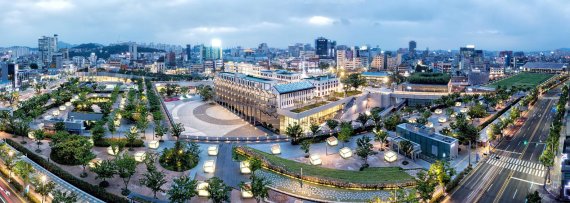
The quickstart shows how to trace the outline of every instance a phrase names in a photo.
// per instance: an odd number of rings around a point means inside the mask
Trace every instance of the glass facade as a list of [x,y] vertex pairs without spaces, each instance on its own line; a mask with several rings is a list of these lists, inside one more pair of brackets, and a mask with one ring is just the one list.
[[[286,128],[290,125],[294,125],[294,123],[298,123],[302,128],[305,132],[309,132],[310,125],[313,123],[321,124],[322,123],[329,119],[333,119],[337,112],[341,111],[344,105],[340,104],[339,104],[325,110],[317,112],[301,118],[299,119],[292,118],[284,115],[280,115],[279,117],[280,123],[280,132],[285,132]],[[303,114],[303,112],[302,112],[298,114]]]

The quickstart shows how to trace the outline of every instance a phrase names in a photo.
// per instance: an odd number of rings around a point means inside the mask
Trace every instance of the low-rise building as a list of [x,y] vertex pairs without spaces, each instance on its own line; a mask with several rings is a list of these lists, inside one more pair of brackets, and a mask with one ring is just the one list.
[[314,76],[307,78],[303,79],[311,83],[315,86],[315,97],[325,97],[339,91],[340,87],[340,83],[338,78],[332,75],[324,75],[320,76]]
[[544,62],[527,62],[526,64],[522,66],[523,71],[527,72],[544,73],[564,73],[568,71],[566,63],[562,63]]
[[459,143],[457,139],[437,133],[435,132],[434,128],[430,128],[420,124],[402,123],[397,126],[396,131],[397,134],[402,137],[420,145],[421,149],[422,155],[432,158],[441,159],[453,159],[457,157],[458,153],[458,147]]

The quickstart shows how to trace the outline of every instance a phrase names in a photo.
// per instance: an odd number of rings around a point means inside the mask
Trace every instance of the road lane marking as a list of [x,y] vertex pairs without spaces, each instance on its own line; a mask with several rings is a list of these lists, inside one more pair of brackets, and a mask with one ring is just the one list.
[[514,199],[518,191],[518,189],[516,189],[514,194],[512,198]]
[[535,182],[528,180],[523,179],[515,177],[511,177],[510,179],[513,179],[518,180],[524,182],[526,182],[532,184],[541,186],[545,184]]
[[487,190],[488,191],[492,188],[493,184],[494,183],[492,183]]

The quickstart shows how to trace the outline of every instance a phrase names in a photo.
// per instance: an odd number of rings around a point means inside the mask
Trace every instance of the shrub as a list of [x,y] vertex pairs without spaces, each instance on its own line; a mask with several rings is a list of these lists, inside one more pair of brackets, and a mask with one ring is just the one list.
[[7,138],[6,142],[17,150],[27,155],[27,157],[36,163],[60,178],[72,185],[87,193],[92,195],[106,202],[126,203],[130,202],[124,198],[107,192],[103,189],[98,187],[99,186],[92,185],[72,175],[58,166],[54,164],[49,162],[43,158],[29,150],[15,141]]
[[164,149],[159,159],[160,164],[165,168],[172,171],[185,171],[195,167],[199,161],[199,155],[200,151],[198,145],[194,143],[184,144],[178,140],[174,147],[170,148]]
[[[94,146],[99,147],[107,147],[111,146],[112,143],[115,142],[123,140],[126,141],[126,138],[102,138],[102,139],[95,141],[94,142]],[[125,147],[144,147],[144,142],[142,139],[138,139],[134,141],[132,145],[129,143],[126,144]]]

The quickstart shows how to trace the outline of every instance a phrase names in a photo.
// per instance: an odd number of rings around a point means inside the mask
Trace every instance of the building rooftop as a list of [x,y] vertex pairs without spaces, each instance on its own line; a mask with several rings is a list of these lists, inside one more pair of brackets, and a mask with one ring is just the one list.
[[398,125],[399,128],[404,129],[410,131],[416,132],[416,133],[433,139],[439,141],[451,144],[452,143],[458,142],[458,140],[452,137],[446,136],[435,132],[434,128],[430,128],[420,124],[403,123]]
[[225,72],[221,72],[217,74],[223,75],[234,76],[235,76],[243,78],[247,80],[248,80],[265,83],[269,83],[273,81],[274,80],[263,78],[257,77],[249,75],[239,74],[241,73]]
[[315,88],[313,84],[307,81],[299,81],[301,82],[296,82],[284,84],[275,85],[274,87],[277,92],[281,94],[304,90],[311,89]]
[[373,77],[386,77],[390,75],[388,72],[381,71],[383,72],[364,72],[363,71],[362,76]]
[[523,64],[523,68],[532,69],[554,69],[561,70],[566,67],[566,64],[564,63],[545,62],[544,62],[527,62],[524,66]]
[[336,77],[332,75],[321,75],[319,76],[312,76],[307,78],[303,78],[307,80],[323,81],[325,80],[336,79]]

